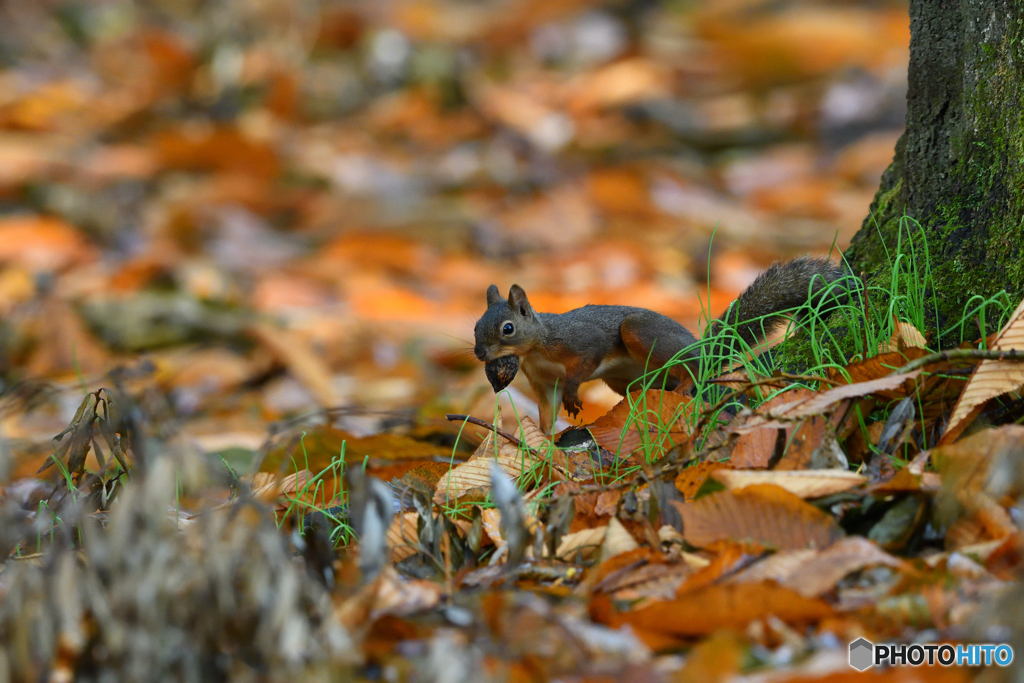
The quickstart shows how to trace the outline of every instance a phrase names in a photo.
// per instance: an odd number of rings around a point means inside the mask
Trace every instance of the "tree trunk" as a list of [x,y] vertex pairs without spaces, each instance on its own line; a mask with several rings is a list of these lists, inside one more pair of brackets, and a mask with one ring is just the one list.
[[[897,145],[893,163],[885,173],[868,217],[845,254],[856,273],[885,278],[890,265],[885,248],[891,253],[899,237],[900,225],[917,227],[901,218],[906,216],[918,222],[927,241],[938,308],[929,312],[929,323],[942,330],[961,319],[972,295],[990,296],[1005,288],[1014,304],[1024,295],[1024,38],[1024,3],[1020,0],[910,0],[911,34],[906,131]],[[941,346],[955,345],[960,337],[943,336]]]

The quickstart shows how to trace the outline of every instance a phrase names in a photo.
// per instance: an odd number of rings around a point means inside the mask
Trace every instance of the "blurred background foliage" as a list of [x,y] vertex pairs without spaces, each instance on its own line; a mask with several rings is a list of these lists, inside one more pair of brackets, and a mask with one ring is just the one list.
[[[67,423],[83,391],[102,371],[145,355],[189,434],[210,448],[260,443],[268,421],[327,405],[390,410],[418,405],[426,417],[445,411],[490,413],[493,403],[480,366],[466,353],[488,284],[522,284],[539,310],[560,311],[587,303],[621,303],[654,308],[697,328],[704,307],[715,315],[772,259],[844,247],[862,221],[903,126],[909,34],[906,0],[544,1],[540,0],[280,1],[265,0],[21,1],[0,4],[0,346],[0,375],[8,388],[29,377],[46,377],[65,390],[30,417],[11,411],[2,426],[8,436],[46,442]],[[602,386],[584,387],[585,420],[598,416],[618,399]],[[377,430],[349,415],[345,426],[356,432]]]

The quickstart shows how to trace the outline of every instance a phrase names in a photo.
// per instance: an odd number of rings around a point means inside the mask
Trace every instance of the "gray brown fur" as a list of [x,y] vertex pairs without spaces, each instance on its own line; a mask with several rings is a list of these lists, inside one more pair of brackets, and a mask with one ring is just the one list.
[[[659,313],[638,307],[590,305],[560,314],[534,312],[523,289],[514,284],[505,300],[495,285],[488,287],[487,295],[488,308],[475,325],[475,355],[485,363],[507,355],[516,355],[539,401],[541,428],[550,433],[556,406],[561,403],[572,416],[582,407],[577,392],[582,382],[601,378],[616,392],[625,395],[628,385],[651,370],[662,368],[683,349],[698,342],[695,336],[679,323]],[[738,327],[741,337],[751,344],[767,335],[783,319],[777,314],[819,297],[826,286],[844,276],[844,269],[824,259],[802,258],[774,264],[743,292],[723,316],[728,321],[741,321]],[[667,367],[663,385],[669,389],[692,382],[693,362]]]
[[[754,281],[721,316],[721,320],[736,325],[739,336],[751,345],[772,334],[785,317],[778,313],[798,308],[807,302],[816,307],[829,286],[847,275],[846,269],[826,259],[802,257],[786,262],[776,262],[757,277]],[[831,290],[836,302],[845,299],[845,288],[836,287]],[[722,322],[718,321],[712,324],[711,333],[716,332]]]

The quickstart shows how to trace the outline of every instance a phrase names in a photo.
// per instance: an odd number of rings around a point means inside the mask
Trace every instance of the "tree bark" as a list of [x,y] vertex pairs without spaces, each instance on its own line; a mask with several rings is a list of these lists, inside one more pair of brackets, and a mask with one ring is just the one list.
[[[972,295],[987,297],[1005,289],[1015,304],[1024,294],[1024,36],[1024,3],[1020,0],[910,0],[911,36],[908,88],[907,128],[896,148],[894,160],[884,175],[868,216],[845,254],[855,272],[871,279],[887,277],[890,258],[904,226],[903,243],[907,241],[907,228],[926,238],[938,306],[929,313],[929,323],[941,330],[961,319]],[[943,336],[941,346],[955,345],[960,337]],[[921,228],[903,219],[904,215],[915,220]]]

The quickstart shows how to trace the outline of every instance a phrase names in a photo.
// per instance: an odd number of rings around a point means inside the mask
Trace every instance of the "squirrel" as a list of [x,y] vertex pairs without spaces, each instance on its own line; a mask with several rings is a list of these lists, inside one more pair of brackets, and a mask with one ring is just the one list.
[[[588,305],[560,314],[535,312],[522,287],[512,284],[507,299],[503,299],[496,284],[486,289],[487,309],[475,325],[474,355],[486,364],[487,375],[496,393],[508,386],[521,366],[538,400],[541,431],[551,434],[555,416],[553,408],[561,403],[574,418],[582,407],[578,392],[582,382],[601,378],[613,391],[626,396],[628,385],[648,372],[662,368],[681,351],[699,342],[680,322],[646,308],[615,305]],[[805,257],[774,263],[757,278],[708,329],[711,337],[724,324],[733,325],[739,337],[751,346],[766,337],[784,320],[783,313],[808,302],[816,306],[834,283],[848,275],[847,269],[828,260]],[[665,368],[665,389],[681,391],[691,388],[700,351],[695,346],[684,355],[689,360]],[[841,286],[836,300],[844,298]]]

